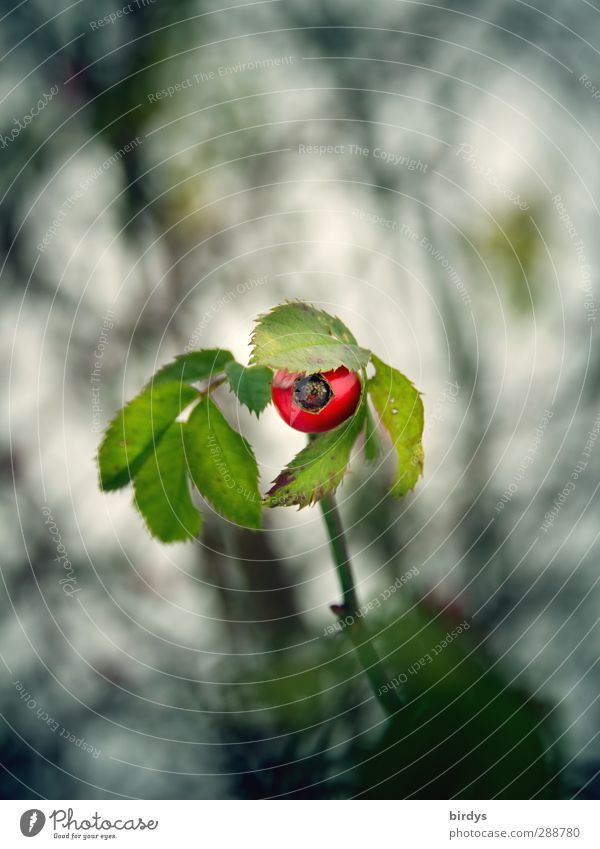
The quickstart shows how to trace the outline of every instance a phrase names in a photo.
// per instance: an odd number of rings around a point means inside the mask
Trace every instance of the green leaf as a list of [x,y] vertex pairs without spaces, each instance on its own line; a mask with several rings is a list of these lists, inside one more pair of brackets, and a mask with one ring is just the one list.
[[187,424],[173,422],[164,434],[156,448],[145,461],[135,476],[134,483],[135,502],[152,535],[163,542],[167,543],[187,540],[195,537],[202,528],[202,517],[191,500],[183,439],[183,434]]
[[258,488],[258,469],[253,452],[248,442],[231,427],[213,401],[207,395],[197,406],[191,415],[184,433],[185,446],[189,472],[196,487],[217,512],[236,523],[251,528],[259,528],[261,519],[261,500]]
[[191,387],[178,383],[165,383],[158,386],[150,385],[124,407],[119,412],[109,425],[98,452],[98,460],[100,472],[100,486],[105,491],[118,489],[127,485],[156,446],[168,428],[183,409],[198,397],[198,393]]
[[382,446],[379,431],[370,408],[366,405],[366,414],[365,437],[364,449],[367,462],[374,463],[381,454]]
[[273,375],[271,369],[265,366],[258,366],[245,367],[234,361],[227,364],[225,371],[231,387],[241,403],[245,405],[249,410],[259,416],[271,400],[271,386]]
[[297,505],[301,508],[313,504],[325,495],[335,491],[339,485],[346,471],[353,446],[363,424],[364,408],[362,404],[357,413],[337,428],[314,437],[309,443],[277,477],[272,487],[265,496],[265,503],[269,507]]
[[351,370],[357,371],[369,362],[371,352],[358,346],[352,334],[339,319],[304,302],[297,301],[279,306],[260,318],[252,337],[253,348],[251,362],[295,372],[322,372],[344,365]]
[[203,349],[178,356],[170,363],[161,368],[154,376],[150,382],[155,385],[174,381],[192,383],[212,377],[222,372],[227,364],[233,360],[233,355],[228,351],[221,349]]
[[391,437],[397,454],[398,461],[392,494],[400,498],[414,487],[423,470],[423,450],[421,441],[424,423],[424,414],[422,401],[419,392],[405,376],[373,355],[373,363],[376,369],[375,376],[369,380],[368,387],[371,399],[379,416]]

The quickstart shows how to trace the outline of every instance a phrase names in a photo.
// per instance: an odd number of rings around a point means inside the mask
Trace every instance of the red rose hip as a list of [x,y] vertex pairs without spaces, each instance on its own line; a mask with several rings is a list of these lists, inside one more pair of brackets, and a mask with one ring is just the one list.
[[307,433],[316,433],[331,430],[350,417],[357,407],[361,394],[361,384],[358,374],[342,366],[337,369],[322,373],[307,374],[296,373],[280,370],[275,373],[272,384],[272,400],[283,420],[294,429]]

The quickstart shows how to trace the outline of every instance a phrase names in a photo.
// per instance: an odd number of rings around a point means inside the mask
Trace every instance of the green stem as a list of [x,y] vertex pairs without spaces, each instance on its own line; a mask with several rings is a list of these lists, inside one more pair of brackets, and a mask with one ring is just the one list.
[[199,396],[203,397],[208,395],[217,388],[227,382],[228,379],[226,375],[217,379],[210,383],[203,389],[199,389],[198,392]]
[[[334,494],[329,494],[320,498],[320,504],[343,595],[343,605],[332,605],[333,611],[350,637],[360,662],[370,682],[374,694],[384,710],[391,715],[396,714],[402,705],[397,693],[389,684],[390,679],[373,644],[365,623],[360,612],[345,535]],[[350,622],[346,624],[349,616]]]

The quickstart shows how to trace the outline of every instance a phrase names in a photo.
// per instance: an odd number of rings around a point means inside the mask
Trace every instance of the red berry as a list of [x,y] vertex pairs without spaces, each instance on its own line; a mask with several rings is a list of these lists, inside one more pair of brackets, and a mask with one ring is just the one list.
[[272,381],[272,400],[283,420],[294,429],[307,433],[315,433],[331,430],[350,417],[358,405],[361,394],[361,382],[356,372],[351,372],[343,366],[331,371],[306,375],[282,370],[277,371]]

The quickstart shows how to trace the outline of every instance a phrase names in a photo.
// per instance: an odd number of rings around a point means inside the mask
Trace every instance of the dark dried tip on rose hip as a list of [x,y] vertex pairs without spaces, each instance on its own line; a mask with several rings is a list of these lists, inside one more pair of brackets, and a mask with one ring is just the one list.
[[361,395],[361,381],[356,372],[350,372],[344,365],[322,373],[307,374],[290,372],[284,369],[277,370],[273,377],[271,389],[273,403],[282,419],[293,429],[307,433],[322,433],[333,429],[350,417],[359,406]]
[[316,373],[307,376],[299,377],[294,381],[293,388],[293,401],[295,405],[309,412],[317,412],[321,410],[328,404],[332,397],[333,393],[329,382],[324,378],[322,374]]

